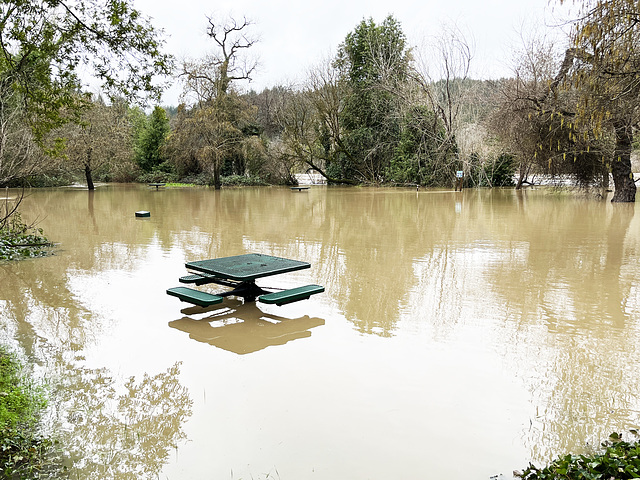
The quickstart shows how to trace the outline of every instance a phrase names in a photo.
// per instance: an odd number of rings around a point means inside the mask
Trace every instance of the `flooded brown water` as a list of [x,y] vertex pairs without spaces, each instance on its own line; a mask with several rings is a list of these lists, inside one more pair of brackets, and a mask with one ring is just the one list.
[[[145,186],[107,186],[92,194],[75,188],[33,191],[22,207],[24,220],[35,221],[58,246],[53,257],[0,264],[0,321],[6,339],[13,339],[54,385],[53,429],[63,435],[78,478],[247,479],[374,479],[407,478],[488,479],[565,453],[586,451],[614,432],[636,427],[640,421],[640,290],[640,217],[632,206],[539,191],[486,190],[457,192],[313,187],[308,191],[293,192],[286,188],[228,189],[150,189]],[[312,268],[258,281],[262,286],[289,287],[311,283],[324,285],[327,292],[286,306],[246,304],[232,298],[204,313],[165,294],[185,273],[184,262],[251,252],[257,252],[311,262]],[[151,218],[134,218],[139,210],[149,210]]]

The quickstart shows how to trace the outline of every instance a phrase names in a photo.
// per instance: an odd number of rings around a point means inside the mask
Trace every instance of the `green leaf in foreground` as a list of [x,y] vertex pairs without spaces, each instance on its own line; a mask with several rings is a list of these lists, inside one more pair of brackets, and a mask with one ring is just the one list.
[[553,461],[547,466],[543,468],[539,468],[531,464],[518,476],[525,480],[607,480],[611,479],[622,480],[640,478],[640,444],[637,430],[630,430],[631,434],[635,437],[634,441],[628,442],[624,440],[621,434],[613,432],[608,440],[602,443],[602,451],[591,455],[566,455]]

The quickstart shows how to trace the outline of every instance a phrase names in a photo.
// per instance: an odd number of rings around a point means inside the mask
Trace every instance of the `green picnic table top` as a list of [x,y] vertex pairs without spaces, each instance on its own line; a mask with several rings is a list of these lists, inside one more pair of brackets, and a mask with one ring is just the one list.
[[306,262],[256,253],[211,259],[185,263],[187,268],[195,271],[213,275],[219,278],[247,282],[253,281],[258,278],[269,276],[310,268],[310,264]]

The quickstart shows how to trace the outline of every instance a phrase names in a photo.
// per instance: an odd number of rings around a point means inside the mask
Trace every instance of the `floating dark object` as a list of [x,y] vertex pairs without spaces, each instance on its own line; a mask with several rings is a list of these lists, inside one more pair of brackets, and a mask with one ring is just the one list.
[[301,191],[308,190],[309,188],[310,187],[302,186],[297,186],[293,187],[290,187],[292,191],[296,191],[294,190]]
[[148,211],[137,211],[136,213],[135,211],[135,216],[140,218],[141,217],[150,217],[150,212]]

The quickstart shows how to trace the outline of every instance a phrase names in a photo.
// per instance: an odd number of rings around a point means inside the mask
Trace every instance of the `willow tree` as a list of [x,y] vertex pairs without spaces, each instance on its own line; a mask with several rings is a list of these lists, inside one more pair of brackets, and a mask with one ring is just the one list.
[[166,150],[176,165],[179,174],[184,175],[204,172],[212,181],[213,186],[217,189],[221,187],[221,173],[226,162],[232,162],[235,158],[241,165],[244,159],[250,156],[249,151],[254,146],[245,133],[245,127],[251,123],[255,113],[242,98],[234,94],[227,94],[190,109],[181,106],[172,131],[167,139]]
[[[566,59],[573,62],[573,72],[570,76],[572,86],[578,89],[580,95],[575,114],[575,123],[587,130],[584,134],[599,138],[609,134],[616,143],[613,156],[603,160],[611,171],[615,186],[612,202],[635,202],[636,188],[631,167],[631,154],[634,131],[640,119],[640,46],[637,41],[640,36],[640,4],[635,0],[586,0],[579,4],[579,15],[572,32],[573,48],[568,50]],[[568,0],[558,0],[563,4]]]
[[603,135],[596,139],[590,131],[590,124],[576,122],[576,105],[582,93],[569,82],[561,89],[560,84],[565,81],[574,61],[573,50],[563,56],[557,44],[542,37],[533,37],[525,40],[522,50],[515,55],[514,77],[500,82],[501,98],[496,109],[490,115],[487,124],[495,135],[500,139],[505,152],[515,158],[520,175],[516,187],[520,188],[532,172],[555,176],[571,175],[581,187],[599,186],[608,187],[609,171],[601,160],[610,154],[610,139]]

